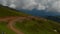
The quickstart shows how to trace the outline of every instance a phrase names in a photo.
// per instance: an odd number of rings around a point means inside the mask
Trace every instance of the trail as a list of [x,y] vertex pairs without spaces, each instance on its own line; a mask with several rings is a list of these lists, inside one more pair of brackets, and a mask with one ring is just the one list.
[[0,21],[8,21],[8,23],[7,27],[12,30],[17,34],[25,34],[23,32],[19,30],[14,26],[16,21],[21,20],[21,22],[24,18],[25,20],[25,17],[7,17],[3,18],[0,18]]
[[24,17],[18,16],[19,17],[15,16],[10,16],[8,17],[4,17],[0,18],[0,21],[7,21],[8,22],[7,27],[12,30],[17,34],[24,34],[21,30],[17,29],[14,25],[15,25],[16,21],[20,21],[20,22],[24,20],[24,19],[28,19],[29,20],[33,18],[38,19],[39,19],[39,18],[31,16]]
[[14,31],[15,32],[17,33],[15,34],[23,34],[25,33],[21,33],[23,32],[17,29],[13,26],[15,23],[17,21],[21,19],[24,19],[24,17],[17,17],[17,18],[10,21],[9,20],[8,27]]

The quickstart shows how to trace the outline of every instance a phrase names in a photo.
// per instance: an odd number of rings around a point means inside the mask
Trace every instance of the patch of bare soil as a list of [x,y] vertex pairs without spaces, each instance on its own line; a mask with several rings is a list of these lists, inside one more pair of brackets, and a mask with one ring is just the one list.
[[4,17],[0,18],[0,21],[7,21],[8,23],[7,27],[15,32],[17,33],[15,34],[25,34],[20,30],[18,29],[14,26],[16,21],[20,21],[21,23],[24,19],[28,19],[29,20],[33,18],[37,20],[39,19],[40,20],[39,18],[31,16],[24,17],[20,17],[19,15],[19,17],[15,16],[10,16],[8,17]]

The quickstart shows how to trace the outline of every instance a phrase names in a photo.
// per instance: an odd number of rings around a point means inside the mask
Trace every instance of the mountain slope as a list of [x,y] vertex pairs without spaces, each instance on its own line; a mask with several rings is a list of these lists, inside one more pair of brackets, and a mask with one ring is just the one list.
[[6,7],[0,5],[0,17],[9,16],[24,16],[25,14],[18,12],[16,12],[16,10]]
[[50,20],[42,19],[41,18],[38,20],[34,18],[31,19],[31,18],[28,20],[26,19],[21,22],[18,22],[17,20],[16,25],[17,28],[22,30],[25,34],[59,34],[60,32],[60,23],[55,22]]
[[[60,23],[40,17],[38,18],[38,17],[30,16],[20,12],[17,12],[17,11],[7,7],[0,6],[0,21],[1,23],[0,23],[0,33],[4,32],[3,33],[6,32],[7,34],[17,34],[17,33],[23,34],[20,31],[22,31],[24,34],[60,34]],[[9,26],[9,28],[5,26]],[[2,22],[1,21],[4,21],[4,23]],[[7,15],[8,17],[6,17]],[[15,29],[14,27],[16,27]],[[6,28],[4,29],[4,28]],[[16,30],[18,30],[16,31]],[[12,28],[11,28],[12,27]],[[18,31],[18,32],[17,31]]]
[[[13,34],[17,33],[13,31],[7,27],[8,24],[10,20],[12,20],[14,18],[20,16],[18,17],[22,16],[22,17],[27,15],[19,12],[16,12],[18,11],[4,6],[1,6],[0,4],[0,34],[4,34],[2,33],[7,34]],[[3,24],[4,24],[4,25],[3,26]]]

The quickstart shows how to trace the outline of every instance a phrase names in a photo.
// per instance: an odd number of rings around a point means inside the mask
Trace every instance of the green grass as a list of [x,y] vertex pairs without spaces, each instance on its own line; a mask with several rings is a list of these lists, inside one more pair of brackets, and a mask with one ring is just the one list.
[[0,34],[2,34],[2,32],[5,32],[7,34],[15,34],[15,32],[14,32],[8,28],[7,27],[7,22],[0,22]]
[[[42,20],[44,21],[37,21],[29,20],[25,20],[21,23],[22,22],[18,22],[14,25],[19,29],[21,30],[26,34],[59,34],[60,32],[60,23],[56,23],[56,22],[50,20],[46,21]],[[57,30],[57,32],[56,32],[53,30]]]
[[21,12],[16,11],[18,10],[13,10],[13,9],[6,7],[2,7],[1,5],[0,10],[0,17],[11,16],[27,16]]

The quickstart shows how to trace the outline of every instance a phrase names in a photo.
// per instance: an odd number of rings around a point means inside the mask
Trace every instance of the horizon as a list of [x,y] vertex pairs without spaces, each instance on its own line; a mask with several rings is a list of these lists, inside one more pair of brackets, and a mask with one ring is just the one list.
[[[36,10],[37,13],[39,13],[39,11],[42,12],[41,10],[43,10],[44,12],[44,9],[46,14],[57,15],[59,15],[60,16],[59,12],[60,14],[60,0],[0,0],[0,4],[4,5],[2,6],[7,6],[11,8],[16,9],[18,10],[19,8],[19,10],[24,9],[21,11],[26,10],[26,12],[29,11],[27,12],[32,11],[33,11],[35,13],[34,11]],[[35,10],[33,10],[34,8]]]

